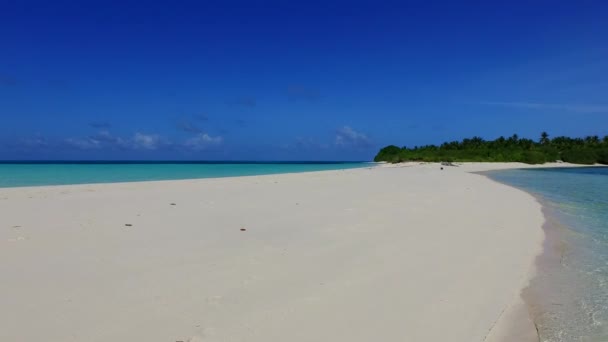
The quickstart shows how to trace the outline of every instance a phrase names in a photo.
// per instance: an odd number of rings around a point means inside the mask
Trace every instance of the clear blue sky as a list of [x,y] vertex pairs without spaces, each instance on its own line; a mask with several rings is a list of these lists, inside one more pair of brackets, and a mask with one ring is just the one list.
[[535,139],[543,129],[553,135],[608,135],[608,1],[448,1],[444,2],[222,1],[113,2],[109,1],[20,1],[0,0],[0,159],[120,159],[371,160],[380,147],[390,144],[413,146],[479,135],[487,139],[514,134]]

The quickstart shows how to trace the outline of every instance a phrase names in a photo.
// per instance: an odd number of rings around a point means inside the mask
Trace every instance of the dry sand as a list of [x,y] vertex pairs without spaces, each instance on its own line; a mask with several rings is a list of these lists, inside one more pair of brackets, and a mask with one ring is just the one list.
[[522,166],[517,164],[470,164],[442,169],[436,164],[405,164],[367,169],[215,179],[0,189],[0,341],[160,341],[248,341],[252,342],[371,341],[496,341],[513,339],[514,333],[530,334],[530,324],[519,294],[533,272],[533,260],[542,248],[544,220],[539,203],[528,194],[469,172]]

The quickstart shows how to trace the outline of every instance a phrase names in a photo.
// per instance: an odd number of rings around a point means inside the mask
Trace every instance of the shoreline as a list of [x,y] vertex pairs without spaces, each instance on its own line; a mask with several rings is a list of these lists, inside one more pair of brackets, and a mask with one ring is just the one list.
[[[16,188],[108,184],[171,181],[186,181],[202,179],[212,179],[305,173],[312,172],[335,171],[374,167],[378,163],[370,162],[318,162],[254,163],[250,162],[234,163],[175,163],[153,162],[140,163],[108,162],[92,163],[88,162],[76,163],[0,163],[0,173],[5,172],[10,175],[19,173],[18,169],[25,166],[37,168],[34,173],[32,169],[20,170],[26,175],[14,177],[10,183],[0,177],[0,188]],[[81,170],[75,174],[69,174],[75,167]],[[119,177],[107,177],[118,171]],[[35,174],[42,178],[31,177]],[[66,174],[72,177],[67,179]]]
[[554,235],[548,231],[548,227],[550,218],[547,213],[547,209],[540,197],[527,191],[505,183],[500,182],[487,175],[487,171],[476,172],[475,174],[482,176],[496,183],[511,187],[525,193],[533,198],[540,207],[544,220],[542,225],[543,237],[536,254],[532,261],[525,280],[522,284],[517,294],[490,331],[484,342],[509,342],[513,341],[524,342],[536,342],[540,341],[540,334],[539,329],[535,321],[538,316],[536,308],[537,299],[539,295],[532,287],[538,276],[538,272],[544,268],[540,261],[545,259],[550,252],[551,240]]
[[[564,258],[568,259],[567,255],[577,248],[569,238],[576,234],[568,224],[562,221],[556,209],[552,207],[548,200],[538,195],[532,194],[541,203],[545,222],[543,229],[545,236],[542,253],[535,258],[535,267],[537,271],[531,279],[527,287],[522,289],[521,296],[527,307],[529,315],[539,333],[543,332],[543,336],[555,336],[557,327],[563,327],[560,320],[555,320],[557,316],[563,320],[567,311],[561,312],[555,317],[556,306],[576,306],[575,300],[580,299],[585,290],[579,279],[574,278],[572,273],[564,269]],[[571,332],[562,329],[567,339]]]
[[[72,317],[73,335],[90,340],[157,339],[161,336],[178,339],[199,338],[204,340],[250,336],[249,340],[284,340],[288,331],[300,331],[302,318],[316,329],[302,333],[302,340],[316,336],[363,341],[377,336],[377,329],[383,326],[380,338],[391,339],[407,337],[419,340],[489,341],[503,324],[528,277],[528,265],[534,261],[536,243],[542,238],[541,219],[526,192],[468,172],[498,165],[468,165],[453,171],[440,171],[437,163],[404,168],[380,165],[374,168],[224,178],[0,189],[0,206],[11,209],[0,224],[21,227],[9,233],[25,237],[8,243],[7,234],[0,235],[3,257],[10,261],[8,289],[15,297],[3,306],[14,310],[10,316],[0,308],[0,317],[19,326],[23,316],[48,329],[53,328],[16,307],[36,284],[25,286],[19,280],[19,273],[57,267],[47,263],[59,257],[52,250],[66,251],[61,263],[71,260],[60,273],[65,280],[81,286],[75,295],[68,295],[70,284],[57,284],[38,299],[50,314],[59,309],[60,316],[71,317],[70,305],[51,301],[63,291],[73,305],[90,307],[92,317],[116,308],[121,304],[97,302],[85,295],[90,291],[120,298],[130,316],[122,318],[138,326],[160,315],[166,318],[148,327],[149,331],[118,330],[109,320],[102,324],[113,330],[91,335],[89,317]],[[160,310],[153,298],[167,292],[177,292],[167,303],[168,311]],[[129,287],[146,284],[141,295],[116,290],[124,285],[122,279],[131,279]],[[100,284],[76,277],[77,271],[92,279],[100,276],[85,270],[91,266],[107,279]],[[65,322],[53,320],[54,332],[47,340],[60,340]],[[194,222],[208,222],[222,229],[197,229]],[[48,271],[35,276],[42,282],[56,282]],[[439,319],[446,331],[435,331],[431,327]],[[34,208],[40,208],[36,218],[24,216]],[[284,323],[284,329],[269,323],[278,319]],[[16,337],[5,329],[8,339]],[[190,301],[177,293],[189,294]],[[467,211],[481,214],[463,216]],[[169,279],[184,279],[177,284]],[[519,165],[501,165],[510,169]],[[190,260],[184,265],[176,260]],[[134,225],[125,229],[124,222]],[[245,225],[246,232],[237,232]]]
[[[425,162],[406,162],[393,164],[385,162],[326,162],[319,165],[361,164],[362,166],[321,170],[297,170],[293,171],[238,175],[214,176],[208,176],[189,178],[152,179],[115,181],[72,183],[29,185],[0,186],[0,189],[9,189],[20,188],[18,189],[49,187],[92,186],[118,184],[145,183],[168,182],[193,181],[208,179],[216,179],[249,177],[272,176],[288,174],[313,173],[321,172],[344,171],[358,169],[383,168],[396,168],[411,167],[423,165],[432,166],[432,165],[441,166],[439,163]],[[490,163],[482,162],[463,162],[452,165],[456,167],[462,166],[473,167],[471,173],[479,173],[509,169],[550,168],[602,167],[608,167],[608,165],[597,164],[593,165],[562,163],[528,164],[511,162],[507,163],[501,162],[494,162]],[[96,165],[98,164],[85,162],[80,164],[60,163],[62,165]],[[281,165],[290,165],[290,163],[259,163],[259,165],[266,165],[274,164]],[[118,162],[109,164],[113,165],[132,165],[138,163],[126,163]],[[258,165],[255,163],[244,162],[237,165]],[[52,164],[55,162],[49,163],[42,162],[36,165],[45,165]],[[301,162],[293,165],[307,165],[307,163]],[[180,165],[189,165],[193,163],[177,163]],[[210,163],[201,163],[197,165],[210,165]],[[27,163],[15,163],[18,165],[29,164]],[[231,163],[222,163],[219,165],[227,165]],[[155,163],[139,163],[145,165]],[[172,163],[159,163],[163,165]],[[12,162],[4,164],[14,164]]]
[[552,286],[543,278],[553,271],[557,271],[561,263],[562,254],[565,248],[565,242],[561,237],[557,230],[560,224],[558,220],[551,214],[549,208],[539,196],[535,196],[543,208],[543,214],[545,217],[545,222],[543,225],[543,229],[545,236],[542,252],[536,258],[534,263],[536,272],[530,279],[528,284],[521,292],[521,298],[525,302],[528,314],[535,327],[537,335],[537,340],[540,340],[540,329],[538,321],[544,313],[544,307],[550,304],[552,296],[556,293],[555,284]]
[[120,186],[140,185],[149,186],[176,183],[182,183],[195,182],[209,180],[225,180],[236,179],[236,180],[249,178],[254,179],[258,177],[268,177],[285,175],[314,174],[330,172],[342,172],[351,170],[368,169],[379,166],[361,166],[363,167],[327,170],[301,171],[277,173],[259,174],[231,176],[192,178],[169,179],[147,180],[122,181],[112,182],[83,183],[65,184],[33,185],[35,186],[20,186],[0,187],[0,191],[8,189],[33,190],[39,189],[64,188],[68,189],[72,188],[76,190],[80,187],[89,187]]
[[[479,174],[487,177],[496,182],[517,188],[535,198],[540,205],[545,221],[542,227],[544,235],[541,251],[535,259],[528,283],[521,289],[519,301],[520,310],[519,317],[514,317],[507,319],[508,324],[515,335],[506,333],[503,338],[498,339],[499,342],[515,340],[520,341],[539,341],[542,335],[556,334],[555,329],[561,326],[560,322],[554,317],[556,306],[573,305],[572,300],[581,296],[580,289],[575,285],[578,281],[563,269],[563,258],[573,247],[567,236],[575,234],[569,226],[561,220],[558,211],[551,202],[540,194],[494,179],[485,172]],[[527,326],[529,338],[525,339],[517,334],[522,332],[521,326]],[[572,165],[567,167],[555,167],[558,168],[574,168],[587,166]],[[604,165],[592,165],[591,167],[607,167]]]

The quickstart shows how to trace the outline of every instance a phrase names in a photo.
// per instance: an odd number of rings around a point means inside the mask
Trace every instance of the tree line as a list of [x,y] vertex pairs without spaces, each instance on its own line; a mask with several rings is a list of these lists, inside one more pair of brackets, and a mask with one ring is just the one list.
[[409,161],[438,162],[521,162],[531,164],[541,164],[547,162],[561,161],[579,164],[608,164],[608,136],[601,138],[597,136],[588,136],[584,138],[573,138],[562,136],[556,137],[551,139],[547,133],[543,132],[537,141],[530,139],[521,138],[516,134],[506,138],[502,136],[494,140],[487,141],[479,137],[466,138],[461,141],[446,142],[438,146],[434,145],[418,146],[411,148],[392,145],[382,148],[375,157],[374,161],[395,163]]

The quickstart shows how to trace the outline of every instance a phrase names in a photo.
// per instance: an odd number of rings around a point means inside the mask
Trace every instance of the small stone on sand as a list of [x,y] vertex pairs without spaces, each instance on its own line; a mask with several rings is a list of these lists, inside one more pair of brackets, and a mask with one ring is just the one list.
[[130,227],[133,225],[131,224],[127,224],[129,223],[125,224],[125,226]]

